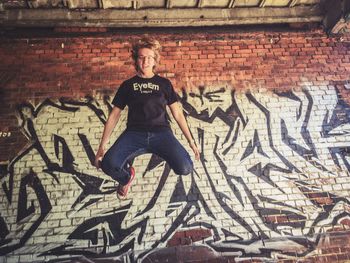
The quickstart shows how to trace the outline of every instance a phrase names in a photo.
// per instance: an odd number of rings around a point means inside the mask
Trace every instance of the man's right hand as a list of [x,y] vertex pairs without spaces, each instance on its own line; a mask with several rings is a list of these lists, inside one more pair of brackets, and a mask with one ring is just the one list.
[[98,169],[102,168],[100,166],[100,164],[105,153],[105,152],[104,148],[100,146],[97,152],[95,157],[95,161],[94,164],[97,169]]

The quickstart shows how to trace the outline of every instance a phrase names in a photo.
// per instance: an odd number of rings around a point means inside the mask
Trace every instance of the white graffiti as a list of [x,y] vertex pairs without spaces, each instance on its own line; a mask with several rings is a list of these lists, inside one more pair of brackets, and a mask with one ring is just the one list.
[[[212,236],[196,242],[208,246],[215,251],[221,251],[233,254],[242,259],[253,255],[269,258],[285,256],[293,249],[297,249],[301,254],[311,252],[313,248],[300,242],[317,245],[316,235],[327,231],[343,218],[348,217],[350,196],[349,161],[350,144],[349,107],[341,102],[334,86],[312,87],[281,93],[260,89],[248,91],[232,90],[228,87],[204,87],[180,94],[180,99],[191,130],[201,151],[201,160],[195,164],[195,171],[191,176],[177,177],[164,162],[149,154],[136,158],[134,165],[138,175],[131,189],[129,200],[121,201],[116,198],[115,182],[92,165],[94,153],[98,146],[104,123],[111,106],[109,102],[100,98],[72,101],[63,100],[56,102],[47,100],[35,106],[29,103],[20,107],[19,118],[20,124],[29,142],[27,146],[8,166],[7,173],[2,179],[3,186],[0,192],[1,226],[7,229],[1,236],[0,255],[16,259],[19,255],[27,261],[46,260],[57,258],[69,258],[71,254],[92,254],[96,256],[125,257],[132,261],[142,261],[157,250],[164,248],[178,230],[200,227],[211,230]],[[125,128],[127,111],[124,111],[112,137],[116,138]],[[174,125],[174,133],[182,143],[188,147],[178,128]]]

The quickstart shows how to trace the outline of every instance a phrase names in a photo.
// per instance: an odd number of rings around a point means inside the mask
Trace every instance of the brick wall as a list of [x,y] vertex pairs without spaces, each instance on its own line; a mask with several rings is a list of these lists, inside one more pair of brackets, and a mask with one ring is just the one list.
[[[158,73],[169,78],[177,89],[188,123],[201,151],[201,160],[195,163],[195,173],[184,177],[176,176],[166,163],[156,156],[147,154],[134,160],[137,176],[128,200],[121,201],[116,198],[114,181],[91,165],[98,146],[105,121],[111,108],[111,100],[119,84],[134,73],[131,59],[129,42],[140,36],[136,33],[84,32],[77,30],[57,29],[51,36],[2,37],[0,44],[0,72],[1,104],[0,157],[1,163],[0,254],[5,262],[37,262],[56,259],[60,262],[68,262],[73,258],[113,258],[122,261],[165,260],[170,252],[177,255],[167,259],[178,261],[185,260],[222,258],[247,262],[272,261],[341,262],[349,258],[349,232],[350,108],[350,47],[348,38],[327,37],[320,29],[307,32],[288,31],[224,32],[204,31],[167,34],[163,32],[149,32],[163,43],[162,59]],[[125,110],[112,137],[117,137],[125,127],[126,115]],[[173,124],[174,135],[190,150],[179,129]]]

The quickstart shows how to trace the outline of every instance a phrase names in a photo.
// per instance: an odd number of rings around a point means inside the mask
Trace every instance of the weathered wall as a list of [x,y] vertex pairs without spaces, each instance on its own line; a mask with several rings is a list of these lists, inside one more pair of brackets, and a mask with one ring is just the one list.
[[[201,160],[195,163],[195,171],[191,176],[177,177],[162,160],[152,155],[145,155],[135,160],[137,177],[131,189],[129,199],[121,201],[116,198],[115,182],[92,166],[105,121],[111,108],[111,99],[120,83],[134,72],[130,55],[129,41],[138,38],[136,34],[108,34],[89,36],[65,36],[0,39],[1,132],[0,141],[1,174],[0,207],[0,254],[5,262],[29,262],[55,259],[66,260],[83,255],[90,258],[120,257],[123,261],[165,258],[162,248],[191,244],[198,249],[210,251],[212,257],[219,255],[238,260],[271,260],[308,257],[334,262],[349,258],[350,184],[350,93],[350,46],[347,39],[330,38],[318,30],[311,32],[194,33],[190,38],[188,33],[180,34],[151,33],[163,43],[163,59],[159,70],[160,74],[171,79],[178,91],[189,125],[201,151]],[[112,136],[117,137],[125,127],[126,111]],[[173,125],[176,136],[190,150],[179,129]]]

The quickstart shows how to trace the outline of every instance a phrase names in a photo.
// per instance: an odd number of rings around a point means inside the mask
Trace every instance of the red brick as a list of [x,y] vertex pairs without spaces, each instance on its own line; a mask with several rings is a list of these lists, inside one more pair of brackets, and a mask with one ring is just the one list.
[[[350,64],[350,56],[348,44],[339,42],[335,39],[320,33],[296,32],[282,32],[280,42],[271,45],[269,39],[277,34],[264,32],[225,34],[218,41],[217,34],[204,33],[191,35],[191,39],[186,35],[177,34],[174,42],[174,35],[163,33],[157,35],[163,44],[161,66],[161,72],[175,73],[174,82],[181,83],[180,77],[184,72],[198,82],[228,82],[234,79],[236,88],[250,87],[254,87],[257,82],[266,84],[266,88],[282,90],[289,86],[302,86],[306,77],[311,85],[333,85],[328,82],[336,83],[343,101],[350,103],[350,91],[344,89],[344,83],[349,80]],[[14,39],[1,41],[0,46],[1,72],[8,69],[16,73],[16,77],[7,88],[13,92],[7,105],[11,105],[11,109],[2,110],[1,119],[3,127],[13,127],[14,135],[12,145],[8,141],[0,146],[1,161],[7,161],[15,156],[27,141],[19,131],[14,114],[15,105],[23,101],[41,101],[47,98],[58,98],[65,96],[78,100],[91,92],[103,89],[115,91],[115,87],[128,77],[134,74],[128,41],[137,38],[137,34],[115,35],[107,33],[100,37],[69,37],[69,33],[65,38],[45,37],[30,40]],[[298,259],[293,261],[283,260],[283,262],[317,262],[348,259],[349,239],[345,236],[330,237],[332,247],[322,248],[323,256]],[[187,244],[205,239],[207,232],[178,232],[168,241],[168,245]],[[311,200],[321,206],[334,205],[331,197],[308,193]],[[288,222],[288,215],[275,214],[266,216],[265,220],[275,224]],[[55,28],[57,32],[108,31],[104,28],[99,29],[85,28]],[[350,226],[350,219],[343,219],[330,232],[343,231]],[[58,80],[66,83],[61,87],[57,86]],[[65,47],[61,48],[63,42]]]

